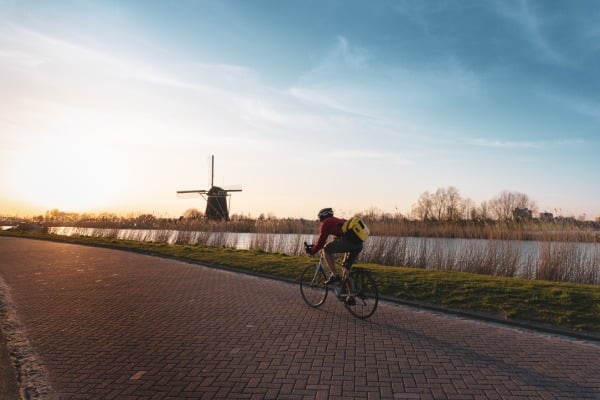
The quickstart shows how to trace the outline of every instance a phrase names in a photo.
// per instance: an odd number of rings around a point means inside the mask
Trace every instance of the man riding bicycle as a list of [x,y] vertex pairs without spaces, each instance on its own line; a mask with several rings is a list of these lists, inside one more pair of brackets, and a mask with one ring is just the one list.
[[[332,208],[324,208],[319,211],[318,216],[320,223],[319,235],[316,244],[306,247],[306,253],[313,255],[323,249],[327,266],[331,274],[325,284],[329,284],[341,280],[335,269],[335,262],[333,254],[342,253],[347,253],[347,257],[345,257],[342,264],[344,269],[349,269],[355,261],[363,247],[363,242],[349,229],[345,234],[342,230],[342,227],[347,220],[335,217]],[[354,299],[349,293],[346,302],[353,305]],[[335,240],[327,243],[327,239],[331,235],[335,236]]]

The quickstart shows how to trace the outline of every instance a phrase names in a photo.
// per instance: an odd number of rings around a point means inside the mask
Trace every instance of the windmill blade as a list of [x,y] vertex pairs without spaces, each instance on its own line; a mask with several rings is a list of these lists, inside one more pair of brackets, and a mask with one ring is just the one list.
[[178,198],[192,198],[203,197],[209,192],[206,190],[186,190],[182,191],[177,191],[176,194]]
[[211,155],[208,159],[208,174],[210,185],[210,187],[214,186],[214,155]]
[[189,190],[177,191],[177,194],[181,194],[194,193],[203,194],[208,193],[208,191],[203,189],[204,190]]
[[224,186],[223,189],[224,191],[229,192],[241,192],[242,190],[242,185],[240,184],[235,184],[237,185],[232,185]]

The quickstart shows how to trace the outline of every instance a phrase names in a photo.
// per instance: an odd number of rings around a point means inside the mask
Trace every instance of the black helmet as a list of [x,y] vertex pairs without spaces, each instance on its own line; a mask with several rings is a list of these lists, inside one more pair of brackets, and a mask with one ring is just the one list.
[[332,208],[324,208],[320,210],[318,214],[319,220],[322,221],[325,219],[334,215]]

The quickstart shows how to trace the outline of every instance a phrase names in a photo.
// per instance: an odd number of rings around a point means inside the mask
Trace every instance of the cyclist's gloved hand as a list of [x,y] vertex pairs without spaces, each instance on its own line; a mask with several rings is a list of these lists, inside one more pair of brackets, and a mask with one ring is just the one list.
[[305,252],[310,255],[312,254],[312,251],[313,245],[305,244]]

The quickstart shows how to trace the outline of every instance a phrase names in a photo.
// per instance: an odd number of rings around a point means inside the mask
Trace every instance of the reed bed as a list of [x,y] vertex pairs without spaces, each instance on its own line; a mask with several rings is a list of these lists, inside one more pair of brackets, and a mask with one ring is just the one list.
[[211,232],[200,231],[202,232],[196,231],[179,231],[174,244],[208,244],[210,236]]
[[304,254],[304,242],[312,242],[313,237],[312,235],[298,234],[287,234],[283,235],[279,234],[267,234],[266,233],[253,235],[249,244],[249,249],[256,250],[260,250],[272,253],[281,253],[295,256]]
[[[358,262],[371,263],[390,266],[402,266],[426,269],[467,272],[487,275],[590,284],[600,284],[600,246],[593,247],[583,246],[579,243],[559,242],[542,242],[530,243],[530,250],[525,252],[520,241],[491,240],[459,240],[453,244],[427,238],[381,237],[372,237],[366,242]],[[293,255],[302,254],[306,235],[257,235],[249,247],[269,252],[282,253]]]
[[546,280],[580,283],[596,284],[600,283],[600,251],[597,246],[592,248],[582,246],[577,243],[542,242],[540,246],[540,251],[536,266],[536,278]]
[[559,219],[549,222],[537,220],[525,221],[470,220],[448,221],[430,221],[403,219],[392,219],[374,218],[366,220],[372,232],[376,232],[378,236],[424,237],[478,239],[495,240],[514,240],[537,241],[541,240],[571,242],[600,242],[600,231],[596,222],[566,221]]
[[426,268],[451,271],[469,272],[501,276],[516,276],[520,264],[519,260],[521,252],[520,247],[514,243],[498,241],[457,241],[454,245],[450,245],[446,242],[427,238],[410,238],[387,237],[383,238],[374,238],[365,244],[361,257],[364,262],[375,263],[383,265],[399,265],[420,268]]
[[[600,284],[600,245],[589,243],[541,241],[523,241],[495,239],[486,240],[478,239],[446,239],[422,237],[373,236],[368,239],[358,261],[389,266],[402,266],[425,269],[467,272],[490,275],[589,284]],[[217,247],[245,248],[272,253],[282,253],[292,255],[300,255],[304,253],[303,242],[314,242],[314,235],[304,234],[257,233],[250,235],[248,246],[240,246],[240,234],[221,230],[211,231],[183,231],[164,229],[63,228],[51,228],[51,233],[71,236],[75,235],[152,242],[164,242],[172,244],[199,244]]]
[[[581,221],[570,218],[557,217],[549,220],[538,219],[510,221],[487,219],[439,220],[418,220],[397,216],[363,214],[363,218],[369,226],[372,232],[378,236],[419,237],[454,238],[497,240],[519,240],[536,241],[541,240],[575,242],[600,242],[600,221]],[[318,220],[266,217],[262,216],[256,219],[249,217],[233,215],[231,221],[213,221],[191,218],[181,218],[177,219],[159,218],[147,214],[129,218],[107,217],[86,218],[82,216],[70,218],[52,218],[41,221],[45,226],[72,226],[96,228],[131,229],[165,229],[183,231],[216,231],[248,233],[311,234],[318,231]]]

